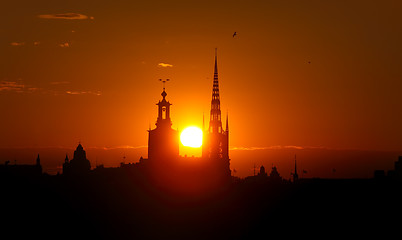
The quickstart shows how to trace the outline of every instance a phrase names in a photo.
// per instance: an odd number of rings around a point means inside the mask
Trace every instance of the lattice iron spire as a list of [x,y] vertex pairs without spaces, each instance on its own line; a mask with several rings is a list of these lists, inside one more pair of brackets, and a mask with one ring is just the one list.
[[209,132],[212,133],[222,133],[222,129],[221,114],[220,106],[219,85],[218,78],[217,57],[217,49],[215,49],[215,60],[214,75],[213,86],[212,95],[211,106],[210,117]]
[[228,114],[227,112],[226,119],[226,132],[229,132],[229,126],[228,121],[229,123],[228,118]]

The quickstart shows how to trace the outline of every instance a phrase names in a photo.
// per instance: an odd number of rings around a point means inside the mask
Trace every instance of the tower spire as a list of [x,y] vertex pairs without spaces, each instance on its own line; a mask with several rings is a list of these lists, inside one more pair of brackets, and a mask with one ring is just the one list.
[[[218,174],[220,179],[230,183],[231,175],[229,153],[229,136],[228,131],[224,131],[222,128],[222,124],[220,104],[218,73],[217,53],[217,49],[215,49],[214,77],[213,82],[212,95],[210,115],[210,119],[208,131],[204,133],[205,140],[203,145],[202,156],[207,159],[211,160],[210,163],[214,165],[214,169],[220,169]],[[226,120],[226,130],[228,130],[228,117]]]
[[298,181],[297,167],[296,160],[296,153],[295,156],[295,168],[293,176],[293,181],[296,182]]
[[40,158],[39,153],[36,160],[36,165],[40,165]]
[[172,122],[171,124],[170,114],[170,106],[171,104],[166,99],[167,94],[165,90],[165,83],[168,81],[170,81],[170,79],[164,79],[166,80],[159,79],[163,84],[163,91],[160,95],[164,98],[162,100],[157,103],[158,107],[158,116],[156,126],[158,127],[162,127],[162,126],[171,128]]
[[229,128],[228,119],[228,114],[227,112],[226,119],[226,132],[229,132]]
[[214,73],[214,80],[216,75],[216,79],[217,77],[218,71],[217,68],[217,48],[215,48],[215,58]]
[[209,132],[212,133],[222,133],[222,129],[221,114],[220,106],[219,85],[218,78],[217,57],[217,49],[215,49],[215,62],[214,73],[213,88],[212,93],[211,108],[210,117]]

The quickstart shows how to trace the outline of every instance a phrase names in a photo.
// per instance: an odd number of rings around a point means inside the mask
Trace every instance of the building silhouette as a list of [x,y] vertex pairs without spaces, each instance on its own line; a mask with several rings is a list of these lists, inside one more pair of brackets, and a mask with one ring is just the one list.
[[4,165],[0,165],[0,174],[1,176],[12,177],[28,177],[26,178],[34,177],[38,177],[42,175],[42,168],[39,154],[38,153],[36,160],[36,164],[32,165],[26,164],[10,164],[10,161],[6,161]]
[[279,173],[276,167],[277,166],[273,166],[271,170],[271,173],[269,175],[270,180],[276,182],[278,182],[282,181],[282,178]]
[[262,165],[260,168],[260,170],[257,176],[263,177],[267,177],[267,174],[264,166]]
[[295,164],[293,176],[293,182],[296,183],[299,179],[297,171],[296,154],[295,156]]
[[[134,175],[141,176],[152,185],[175,190],[187,190],[191,189],[195,191],[202,189],[207,190],[216,189],[231,182],[231,175],[228,142],[229,144],[229,131],[228,118],[226,118],[226,130],[223,129],[220,105],[219,87],[217,67],[217,56],[215,52],[214,78],[213,83],[209,127],[203,131],[203,137],[202,156],[199,158],[191,157],[193,158],[181,157],[179,153],[180,140],[178,130],[172,129],[172,121],[170,116],[172,104],[166,99],[167,95],[165,84],[168,79],[163,81],[162,99],[156,104],[158,108],[158,114],[155,125],[156,127],[148,130],[148,158],[140,158],[139,162],[134,164],[128,164],[122,163],[119,168],[108,169],[103,166],[96,167],[93,172],[96,174],[103,174],[116,176],[123,172],[130,172],[130,175]],[[81,144],[80,143],[75,151],[73,160],[69,160],[67,154],[63,166],[63,175],[78,175],[87,173],[91,170],[91,165]]]
[[156,122],[156,128],[148,130],[148,158],[141,161],[137,164],[129,166],[125,165],[125,168],[135,171],[140,169],[141,174],[148,176],[150,181],[156,183],[156,185],[183,190],[210,189],[217,188],[223,184],[231,183],[231,175],[228,142],[229,137],[228,122],[226,118],[226,130],[223,131],[220,106],[219,85],[217,67],[217,56],[215,53],[215,64],[209,127],[208,129],[203,129],[203,137],[202,158],[193,158],[181,157],[179,154],[179,145],[180,147],[179,131],[172,129],[172,121],[170,115],[170,108],[172,104],[166,99],[167,94],[165,87],[165,82],[169,80],[163,80],[163,90],[161,94],[162,98],[156,105],[158,106],[158,116]]
[[402,156],[398,156],[398,160],[394,162],[394,169],[387,172],[387,174],[385,174],[385,170],[375,170],[374,173],[374,178],[378,180],[383,179],[387,179],[399,181],[402,181]]
[[[171,128],[172,122],[170,116],[170,107],[172,104],[168,101],[166,99],[167,94],[165,90],[165,86],[163,86],[163,90],[161,94],[162,100],[157,103],[158,109],[158,115],[156,123],[156,128],[151,130],[150,128],[148,131],[149,135],[148,140],[148,160],[154,164],[159,164],[170,163],[179,157],[179,132]],[[165,84],[165,81],[162,82]]]
[[272,165],[271,172],[268,174],[264,166],[262,164],[261,166],[258,173],[251,176],[245,177],[244,181],[247,183],[252,183],[271,184],[276,184],[274,185],[285,183],[289,183],[290,181],[283,179],[280,175],[278,171],[276,166]]
[[86,157],[86,153],[81,144],[80,142],[74,152],[74,158],[69,161],[67,154],[63,166],[63,174],[66,175],[81,175],[89,173],[90,169],[91,169],[91,165],[89,161]]
[[203,137],[202,154],[202,158],[210,162],[210,167],[216,171],[217,173],[221,174],[223,178],[230,178],[231,174],[230,166],[229,149],[229,132],[228,117],[226,117],[226,129],[224,130],[222,126],[222,121],[220,105],[219,83],[218,78],[217,53],[215,48],[215,58],[214,73],[211,105],[209,126],[207,130],[203,127],[204,136]]

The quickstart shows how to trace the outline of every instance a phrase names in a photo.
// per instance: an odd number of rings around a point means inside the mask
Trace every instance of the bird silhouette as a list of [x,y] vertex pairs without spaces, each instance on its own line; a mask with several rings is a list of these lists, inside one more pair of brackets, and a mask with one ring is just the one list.
[[233,39],[236,35],[237,37],[237,32],[234,32],[233,37]]

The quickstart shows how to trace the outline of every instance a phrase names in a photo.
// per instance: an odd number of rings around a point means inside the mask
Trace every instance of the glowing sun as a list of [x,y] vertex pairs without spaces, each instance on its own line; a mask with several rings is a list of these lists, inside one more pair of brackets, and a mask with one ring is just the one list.
[[180,137],[181,143],[185,146],[190,147],[197,148],[201,147],[202,143],[203,133],[201,129],[200,128],[191,126],[184,129],[181,133]]

